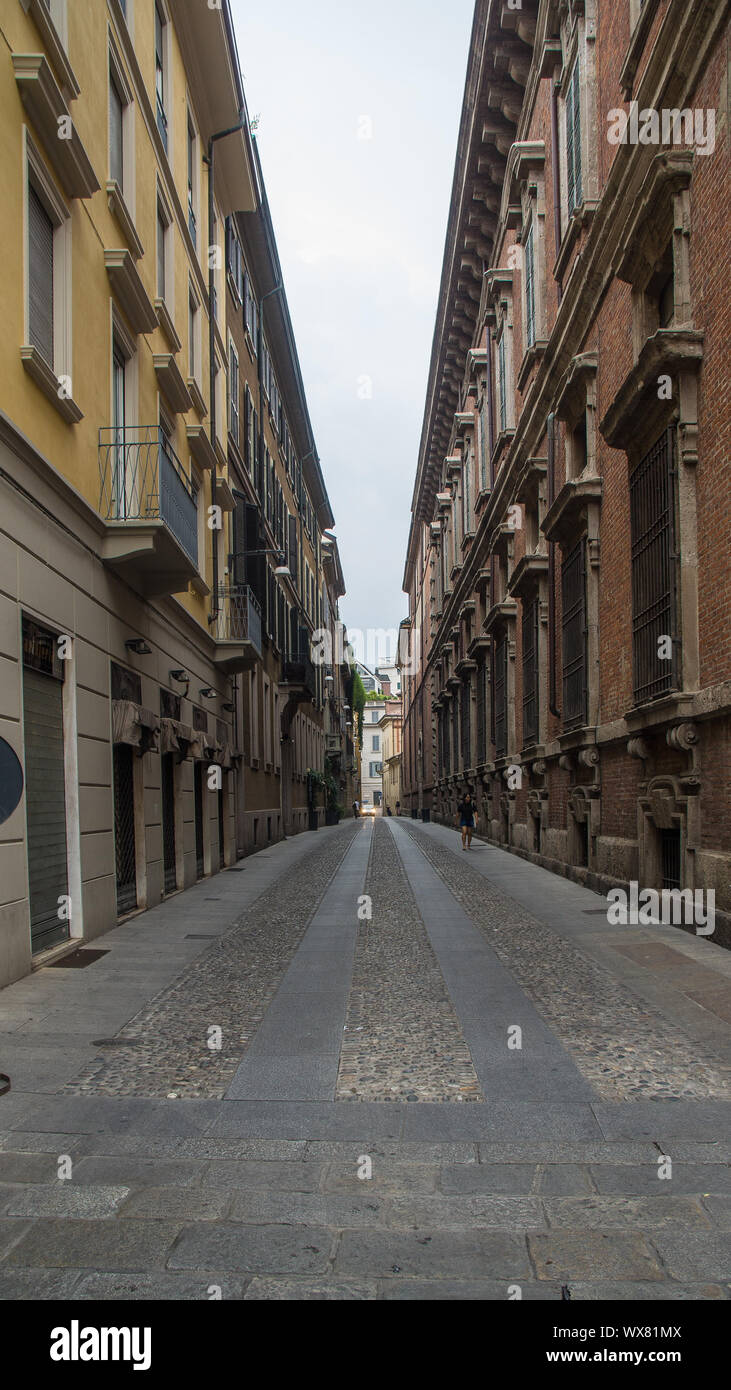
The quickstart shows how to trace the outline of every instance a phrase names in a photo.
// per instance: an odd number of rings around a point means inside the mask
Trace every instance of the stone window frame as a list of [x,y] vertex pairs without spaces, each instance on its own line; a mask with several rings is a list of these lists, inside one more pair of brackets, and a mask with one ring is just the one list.
[[[516,411],[515,398],[513,286],[514,272],[512,268],[496,267],[486,270],[487,293],[494,312],[494,321],[488,329],[492,343],[491,350],[493,354],[493,376],[498,429],[491,462],[491,477],[497,477],[500,458],[507,444],[512,439],[516,426]],[[504,377],[505,385],[505,425],[502,429],[502,395],[500,391],[499,346],[501,339],[504,345],[505,367]]]
[[[600,193],[599,176],[599,134],[597,104],[598,89],[595,50],[597,27],[597,0],[565,0],[560,29],[563,64],[558,80],[559,114],[559,165],[561,241],[553,274],[560,283],[563,279],[580,232],[590,221],[598,205]],[[581,200],[569,214],[567,205],[568,173],[566,121],[567,97],[577,57],[579,64],[581,162],[582,183]]]
[[544,694],[548,686],[548,545],[541,526],[547,510],[547,462],[545,458],[535,457],[528,459],[514,495],[516,502],[522,504],[524,519],[525,552],[513,567],[508,584],[509,596],[520,599],[522,609],[533,596],[538,599],[538,645],[536,659],[538,670],[538,737],[532,744],[524,746],[528,758],[542,758],[547,736],[548,702]]
[[[622,256],[616,268],[616,276],[631,286],[633,307],[633,364],[598,427],[609,446],[626,452],[629,472],[667,428],[674,433],[676,486],[678,629],[682,636],[680,689],[640,706],[632,706],[624,714],[631,729],[637,732],[664,710],[670,718],[682,715],[689,693],[700,689],[700,667],[697,556],[697,508],[695,466],[698,461],[698,374],[703,357],[704,334],[694,328],[690,290],[691,181],[694,156],[691,150],[660,151],[651,161],[635,204]],[[672,243],[674,312],[671,328],[656,328],[652,301],[648,302],[647,291],[669,239]],[[671,397],[659,398],[658,383],[665,377],[671,384]]]
[[[67,422],[74,423],[83,417],[70,393],[59,394],[59,379],[68,378],[73,388],[72,275],[73,271],[72,220],[71,213],[27,127],[23,125],[23,344],[20,349],[23,365],[36,383]],[[52,254],[53,258],[53,362],[47,363],[36,347],[30,345],[30,296],[29,273],[30,251],[29,190],[32,184],[53,226]]]
[[[523,391],[530,372],[537,360],[541,358],[547,346],[549,334],[546,283],[546,210],[545,187],[545,147],[543,141],[524,141],[513,144],[510,154],[510,219],[517,224],[518,242],[521,248],[521,306],[523,329],[523,356],[518,370],[517,381],[518,391]],[[525,246],[532,232],[532,243],[534,318],[533,342],[528,342],[527,327],[528,320],[527,305],[528,279],[526,265]]]

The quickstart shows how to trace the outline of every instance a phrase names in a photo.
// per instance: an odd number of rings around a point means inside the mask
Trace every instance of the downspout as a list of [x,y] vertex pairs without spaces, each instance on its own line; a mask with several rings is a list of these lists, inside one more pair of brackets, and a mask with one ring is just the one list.
[[[216,413],[215,332],[214,302],[215,298],[215,258],[209,254],[213,243],[214,199],[214,146],[216,141],[245,128],[246,116],[242,111],[238,123],[209,137],[207,151],[204,161],[208,169],[208,241],[209,253],[208,298],[209,326],[209,391],[210,413],[210,437],[213,453],[211,473],[211,505],[216,507],[217,485],[217,475],[215,451],[217,422]],[[213,603],[209,621],[214,623],[219,611],[218,562],[218,537],[217,532],[213,544]]]
[[[560,711],[557,706],[555,645],[556,641],[556,609],[555,586],[556,569],[555,562],[555,543],[549,539],[548,598],[549,683],[549,712],[560,719]],[[549,510],[555,498],[555,415],[552,411],[547,418],[547,460],[548,506]]]

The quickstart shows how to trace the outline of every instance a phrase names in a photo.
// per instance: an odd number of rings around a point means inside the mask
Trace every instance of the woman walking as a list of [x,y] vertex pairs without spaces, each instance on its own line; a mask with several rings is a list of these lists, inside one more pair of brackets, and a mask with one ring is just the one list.
[[471,848],[471,841],[476,822],[476,808],[473,798],[468,790],[457,807],[457,815],[461,829],[463,851]]

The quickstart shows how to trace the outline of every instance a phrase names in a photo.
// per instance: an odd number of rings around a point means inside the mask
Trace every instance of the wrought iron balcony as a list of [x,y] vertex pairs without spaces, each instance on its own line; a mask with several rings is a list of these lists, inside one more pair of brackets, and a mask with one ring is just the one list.
[[210,627],[211,635],[216,643],[215,662],[221,669],[231,674],[252,668],[262,656],[262,623],[260,609],[250,587],[243,585],[231,587],[222,587],[218,590],[216,608]]
[[137,427],[105,427],[99,431],[100,513],[108,528],[103,545],[103,558],[143,595],[152,595],[180,592],[198,572],[198,519],[196,498],[192,485],[166,436],[157,426]]
[[282,665],[282,683],[300,690],[304,698],[311,700],[316,699],[317,687],[315,667],[308,650],[301,648],[285,654]]

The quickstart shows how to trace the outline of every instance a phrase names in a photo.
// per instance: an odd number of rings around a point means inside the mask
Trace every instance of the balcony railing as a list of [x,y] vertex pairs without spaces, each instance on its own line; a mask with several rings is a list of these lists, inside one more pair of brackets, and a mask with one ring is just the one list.
[[250,644],[260,657],[262,653],[262,621],[259,606],[250,588],[246,585],[230,587],[222,587],[218,590],[215,616],[210,627],[211,635],[217,643]]
[[198,559],[198,532],[197,507],[191,483],[164,433],[157,427],[133,427],[105,427],[99,431],[100,515],[107,522],[164,522],[194,565]]
[[282,681],[287,684],[301,686],[314,699],[317,688],[315,668],[308,651],[301,648],[286,653],[282,664]]

